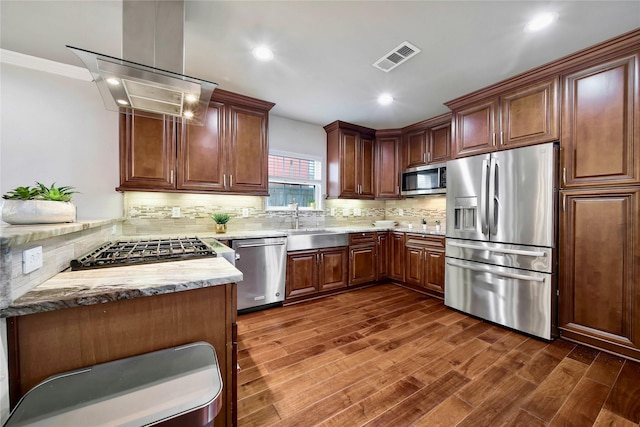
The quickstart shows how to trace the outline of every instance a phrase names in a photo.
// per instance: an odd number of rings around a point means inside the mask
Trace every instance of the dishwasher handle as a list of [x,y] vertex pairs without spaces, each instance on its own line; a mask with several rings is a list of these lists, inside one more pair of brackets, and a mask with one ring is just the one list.
[[268,242],[270,243],[265,243],[245,244],[240,244],[236,247],[237,249],[244,248],[258,247],[275,246],[284,245],[287,243],[285,242]]

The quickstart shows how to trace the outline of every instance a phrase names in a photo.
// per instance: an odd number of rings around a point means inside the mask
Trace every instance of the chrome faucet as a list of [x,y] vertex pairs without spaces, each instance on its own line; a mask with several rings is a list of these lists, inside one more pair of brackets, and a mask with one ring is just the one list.
[[294,229],[298,229],[299,227],[299,206],[296,200],[297,199],[292,199],[292,204],[294,208]]

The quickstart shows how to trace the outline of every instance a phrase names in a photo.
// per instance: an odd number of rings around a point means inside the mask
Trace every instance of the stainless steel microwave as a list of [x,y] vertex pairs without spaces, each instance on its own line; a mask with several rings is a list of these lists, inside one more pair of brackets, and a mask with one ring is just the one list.
[[407,169],[402,172],[402,177],[401,194],[405,196],[411,196],[435,194],[442,194],[446,193],[446,163],[440,163]]

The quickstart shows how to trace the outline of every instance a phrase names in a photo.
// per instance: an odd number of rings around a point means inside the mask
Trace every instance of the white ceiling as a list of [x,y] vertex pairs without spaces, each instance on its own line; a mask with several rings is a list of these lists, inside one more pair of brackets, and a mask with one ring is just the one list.
[[[610,38],[640,27],[640,1],[361,1],[341,2],[307,1],[294,2],[186,1],[185,42],[185,74],[220,83],[220,88],[274,102],[273,114],[323,126],[338,119],[378,129],[404,126],[447,111],[444,102]],[[64,44],[72,45],[117,57],[121,56],[122,6],[120,1],[22,1],[0,0],[1,48],[79,66],[81,62]],[[370,65],[405,40],[421,48],[422,52],[388,74]],[[528,19],[540,11],[555,11],[560,17],[550,29],[539,33],[525,33],[523,29]],[[256,62],[251,55],[252,48],[261,43],[270,44],[276,57],[269,63]],[[397,99],[390,107],[379,107],[374,100],[382,91],[391,93]]]

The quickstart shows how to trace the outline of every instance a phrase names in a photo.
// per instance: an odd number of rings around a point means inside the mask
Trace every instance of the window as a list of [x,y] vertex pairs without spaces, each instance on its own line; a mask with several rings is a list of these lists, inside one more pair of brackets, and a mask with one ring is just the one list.
[[268,161],[269,175],[269,196],[267,200],[267,207],[272,209],[285,208],[295,200],[300,208],[312,208],[311,203],[316,203],[316,208],[320,208],[318,202],[321,196],[321,179],[322,163],[319,159],[308,156],[289,153],[270,152]]

